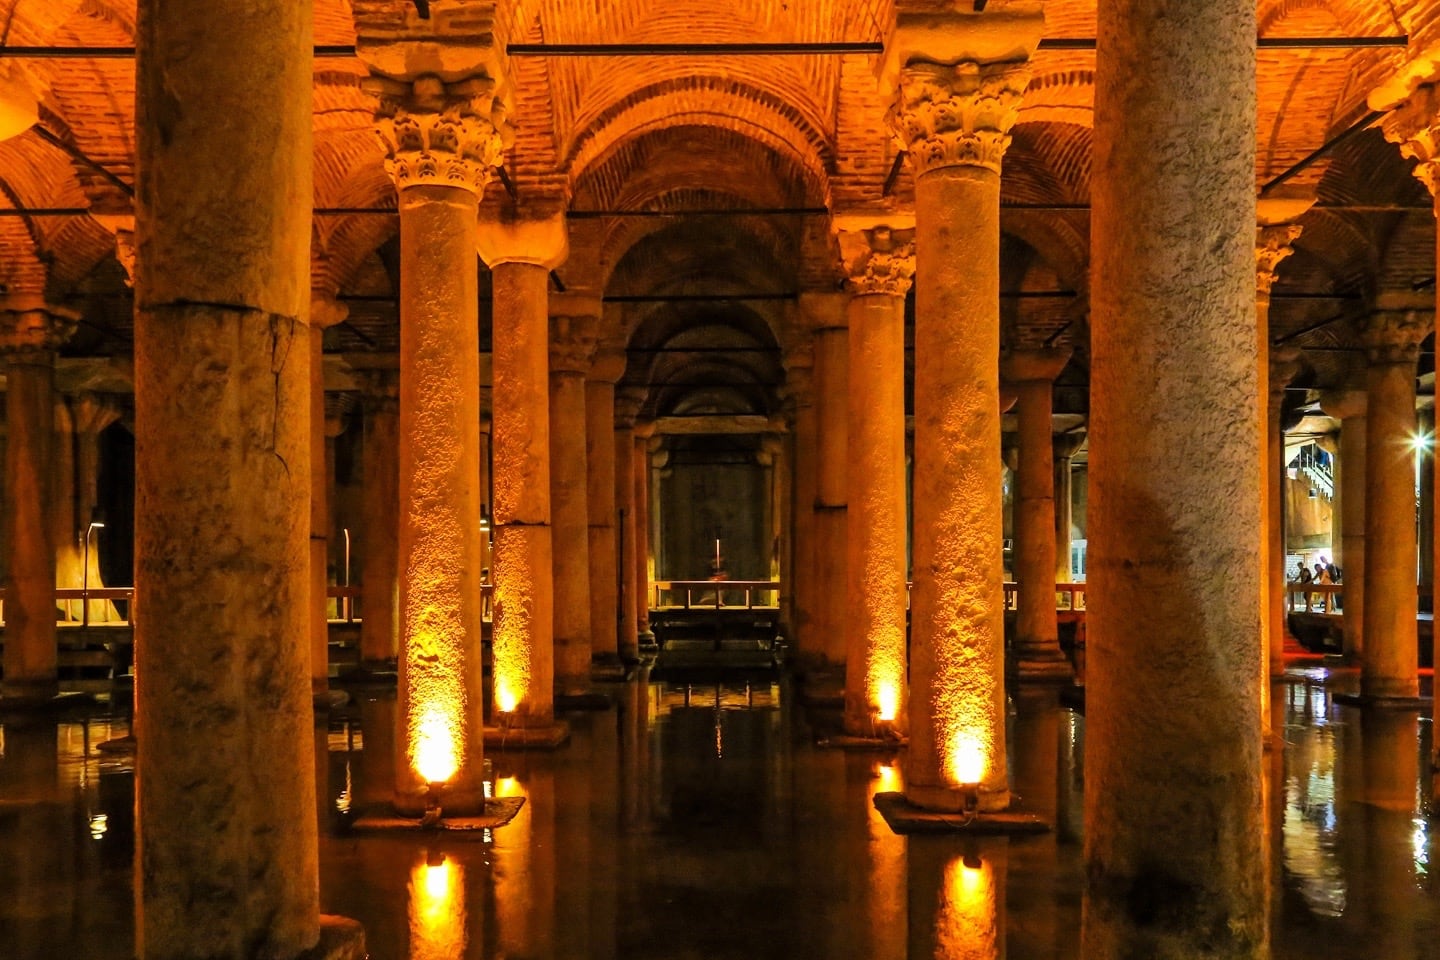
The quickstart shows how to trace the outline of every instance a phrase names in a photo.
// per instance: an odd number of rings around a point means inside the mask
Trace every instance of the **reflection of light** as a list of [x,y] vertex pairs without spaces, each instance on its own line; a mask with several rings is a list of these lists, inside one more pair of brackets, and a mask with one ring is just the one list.
[[497,681],[495,691],[497,709],[503,713],[512,713],[518,704],[518,696],[507,683]]
[[882,763],[877,766],[875,773],[876,783],[875,792],[881,793],[892,792],[899,792],[901,788],[900,775],[894,763]]
[[886,682],[879,685],[876,699],[878,720],[886,722],[893,722],[897,716],[899,700],[898,686],[892,682]]
[[936,919],[936,955],[958,960],[992,960],[999,955],[997,888],[993,865],[989,861],[976,857],[957,857],[946,864]]
[[1417,454],[1430,449],[1432,445],[1432,436],[1422,433],[1412,434],[1409,439],[1411,447]]
[[97,814],[90,817],[89,822],[90,834],[94,840],[101,840],[108,828],[108,818],[106,814]]
[[409,924],[410,930],[410,960],[451,960],[464,954],[466,943],[466,916],[463,886],[464,871],[461,864],[448,861],[441,855],[437,858],[421,861],[412,871],[410,886]]
[[986,759],[983,746],[974,735],[963,732],[957,732],[952,739],[947,761],[947,772],[952,781],[957,784],[979,784],[983,781],[986,770]]
[[345,766],[345,784],[344,788],[335,802],[336,809],[343,814],[350,813],[353,801],[353,787],[351,762],[347,758]]
[[1413,856],[1417,874],[1423,876],[1428,874],[1428,845],[1427,822],[1423,819],[1415,819],[1412,837]]
[[413,752],[415,770],[427,783],[443,783],[449,780],[459,768],[459,759],[455,733],[451,721],[437,704],[426,708],[419,725]]
[[515,777],[502,777],[497,780],[495,787],[495,795],[498,797],[508,797],[525,796],[524,791]]

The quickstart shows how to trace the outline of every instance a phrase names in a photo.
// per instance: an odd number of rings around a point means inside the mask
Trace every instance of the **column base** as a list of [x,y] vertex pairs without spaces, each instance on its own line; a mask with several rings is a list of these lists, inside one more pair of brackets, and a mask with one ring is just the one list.
[[320,939],[315,948],[305,954],[304,960],[364,960],[368,955],[363,927],[359,922],[345,917],[330,915],[320,915]]
[[59,697],[58,681],[54,679],[43,679],[39,680],[21,680],[0,682],[0,710],[25,710],[44,709],[54,704]]
[[1014,663],[1014,674],[1021,680],[1064,682],[1072,680],[1074,676],[1074,667],[1058,646],[1052,649],[1046,648],[1033,648],[1022,650],[1017,654]]
[[464,838],[483,839],[484,831],[498,828],[510,823],[519,812],[525,801],[523,796],[485,799],[483,808],[472,815],[452,816],[443,814],[438,821],[427,823],[423,818],[404,815],[388,803],[363,809],[350,826],[351,831],[361,834],[413,834],[439,832]]
[[1331,697],[1335,703],[1351,706],[1401,710],[1416,710],[1425,708],[1433,702],[1432,698],[1416,696],[1377,696],[1363,692],[1359,694],[1337,693]]
[[553,720],[544,725],[518,726],[497,725],[484,727],[484,747],[493,749],[534,750],[552,750],[558,748],[568,741],[570,730],[567,723]]
[[623,681],[628,676],[628,670],[617,654],[606,653],[593,655],[591,665],[591,680],[596,681]]
[[1410,678],[1366,677],[1362,672],[1359,697],[1368,702],[1392,700],[1401,701],[1415,701],[1420,699],[1418,677]]
[[[920,811],[938,814],[966,814],[967,798],[959,788],[950,786],[920,786],[912,784],[908,786],[902,798],[906,804]],[[1011,805],[1011,794],[1008,788],[1000,791],[986,791],[981,789],[978,794],[978,804],[970,808],[970,813],[998,813],[1008,810]]]
[[1051,825],[1037,816],[1018,809],[1008,809],[990,812],[982,811],[971,813],[933,810],[916,806],[904,793],[876,793],[872,802],[893,831],[898,834],[939,833],[953,834],[959,832],[977,835],[1006,835],[1047,833],[1051,830]]

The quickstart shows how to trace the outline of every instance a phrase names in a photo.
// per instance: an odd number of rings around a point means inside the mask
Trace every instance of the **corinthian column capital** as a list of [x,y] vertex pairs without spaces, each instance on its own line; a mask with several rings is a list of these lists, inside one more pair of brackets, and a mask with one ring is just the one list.
[[583,376],[590,371],[598,342],[598,317],[591,313],[556,314],[553,306],[550,320],[550,369],[552,374],[571,374]]
[[1382,125],[1386,140],[1399,145],[1402,156],[1420,161],[1413,172],[1434,198],[1440,182],[1440,94],[1435,83],[1428,83],[1421,86],[1395,107],[1384,119]]
[[43,303],[40,299],[23,296],[11,296],[0,300],[0,353],[12,357],[16,355],[53,353],[75,332],[78,316],[71,311]]
[[496,83],[484,76],[448,83],[431,74],[407,82],[381,77],[370,77],[363,86],[380,97],[381,105],[376,117],[376,130],[386,150],[386,169],[400,189],[416,185],[456,186],[481,195],[503,160],[503,151],[510,134],[502,101],[496,95]]
[[1015,122],[1031,72],[1027,61],[984,64],[969,61],[951,65],[915,60],[900,70],[898,99],[888,118],[895,135],[910,155],[913,173],[917,177],[932,170],[957,166],[974,166],[1000,173],[1002,158],[1011,141],[1010,131]]
[[881,295],[904,298],[912,285],[915,268],[914,228],[896,229],[889,225],[879,225],[861,229],[840,229],[838,236],[848,287],[856,296]]
[[1294,252],[1294,243],[1302,233],[1303,228],[1297,224],[1283,224],[1272,226],[1257,226],[1256,253],[1257,277],[1257,294],[1268,297],[1277,278],[1278,265]]
[[1373,365],[1414,363],[1418,360],[1421,343],[1433,327],[1430,313],[1412,309],[1377,309],[1361,322],[1361,334],[1368,362]]

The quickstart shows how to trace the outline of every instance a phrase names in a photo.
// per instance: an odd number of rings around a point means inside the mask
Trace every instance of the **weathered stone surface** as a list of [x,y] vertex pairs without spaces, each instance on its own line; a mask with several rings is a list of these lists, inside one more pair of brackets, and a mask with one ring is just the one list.
[[586,390],[585,379],[596,344],[596,322],[600,303],[590,305],[593,312],[576,315],[556,313],[574,307],[551,302],[551,350],[549,395],[552,531],[554,570],[554,632],[556,685],[558,693],[582,693],[589,688],[591,656],[591,623],[589,534],[586,441]]

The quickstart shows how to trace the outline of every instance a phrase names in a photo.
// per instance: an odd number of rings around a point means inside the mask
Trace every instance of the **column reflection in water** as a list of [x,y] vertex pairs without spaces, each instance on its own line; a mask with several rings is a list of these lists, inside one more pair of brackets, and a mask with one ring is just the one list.
[[50,956],[50,949],[59,945],[53,925],[66,930],[70,918],[63,915],[71,909],[67,866],[73,858],[62,846],[73,845],[73,830],[64,821],[67,812],[60,802],[57,725],[44,718],[38,722],[12,722],[0,727],[0,796],[6,799],[8,829],[0,830],[0,897],[4,897],[0,913],[0,953],[25,957]]
[[909,850],[909,879],[910,939],[908,960],[1001,960],[1005,955],[1005,888],[1009,841],[997,838],[958,842],[950,838],[913,837]]
[[527,769],[516,768],[517,757],[500,755],[497,759],[496,797],[526,797],[526,801],[513,821],[494,832],[492,874],[495,891],[496,940],[500,956],[544,957],[554,955],[556,874],[555,823],[556,792],[553,772],[543,763]]
[[[1287,716],[1283,728],[1286,738],[1283,760],[1287,771],[1280,788],[1282,796],[1271,803],[1284,805],[1280,826],[1283,870],[1270,881],[1293,882],[1313,915],[1338,918],[1347,912],[1346,874],[1336,854],[1339,843],[1337,811],[1337,756],[1355,762],[1360,753],[1354,744],[1341,755],[1337,750],[1337,737],[1353,729],[1351,724],[1330,724],[1327,695],[1321,687],[1301,683],[1286,688]],[[1281,918],[1276,916],[1271,923],[1278,928]]]
[[1363,828],[1366,884],[1355,884],[1353,896],[1364,899],[1369,921],[1363,934],[1367,954],[1392,960],[1411,960],[1432,955],[1433,942],[1427,941],[1422,954],[1420,945],[1416,850],[1425,848],[1425,821],[1417,818],[1421,750],[1418,735],[1418,717],[1414,711],[1366,708],[1359,717],[1364,755],[1365,789],[1363,799]]
[[865,795],[867,818],[867,859],[868,879],[866,901],[868,916],[865,932],[870,941],[863,955],[871,960],[905,960],[905,944],[898,931],[905,929],[907,914],[906,877],[906,839],[892,830],[872,803],[876,793],[903,793],[901,762],[894,757],[881,761],[871,761],[871,780]]
[[459,861],[449,859],[442,853],[423,853],[411,871],[409,883],[409,960],[458,960],[465,957],[468,939],[464,867]]

